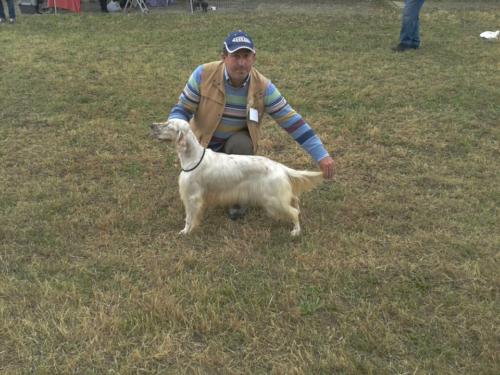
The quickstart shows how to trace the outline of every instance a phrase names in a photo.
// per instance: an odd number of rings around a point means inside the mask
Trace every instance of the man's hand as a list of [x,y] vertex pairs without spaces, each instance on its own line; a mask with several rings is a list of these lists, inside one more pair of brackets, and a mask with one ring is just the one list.
[[325,179],[332,179],[334,175],[335,171],[335,165],[333,159],[329,156],[325,158],[324,158],[319,162],[319,166],[322,172]]

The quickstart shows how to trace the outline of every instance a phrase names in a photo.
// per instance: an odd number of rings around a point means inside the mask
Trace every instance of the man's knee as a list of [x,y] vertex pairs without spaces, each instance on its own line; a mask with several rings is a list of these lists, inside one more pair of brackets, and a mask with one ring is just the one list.
[[254,154],[253,145],[250,135],[247,131],[240,131],[231,136],[226,142],[224,147],[223,152],[227,154],[252,155]]

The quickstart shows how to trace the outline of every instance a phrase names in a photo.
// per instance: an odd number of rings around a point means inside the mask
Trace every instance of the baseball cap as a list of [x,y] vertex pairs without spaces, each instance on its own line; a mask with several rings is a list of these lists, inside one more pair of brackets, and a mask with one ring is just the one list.
[[229,33],[224,42],[224,46],[229,53],[233,53],[241,49],[247,49],[255,53],[254,43],[249,35],[243,31],[240,30]]

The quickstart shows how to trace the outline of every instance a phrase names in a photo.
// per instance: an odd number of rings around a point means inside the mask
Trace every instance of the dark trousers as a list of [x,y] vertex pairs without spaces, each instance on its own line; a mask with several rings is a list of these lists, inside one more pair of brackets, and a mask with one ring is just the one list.
[[108,12],[107,7],[107,0],[99,0],[101,9],[101,11],[106,12]]
[[253,144],[250,136],[247,131],[240,131],[231,136],[226,142],[222,150],[223,152],[227,154],[250,155],[254,155]]
[[[10,18],[15,19],[16,17],[14,0],[6,0],[8,9],[9,15]],[[4,19],[6,18],[5,15],[3,4],[3,0],[0,0],[0,18]]]

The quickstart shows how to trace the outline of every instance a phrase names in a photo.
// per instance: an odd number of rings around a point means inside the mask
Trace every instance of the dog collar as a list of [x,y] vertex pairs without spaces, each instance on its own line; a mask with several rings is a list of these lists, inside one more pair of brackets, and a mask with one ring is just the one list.
[[197,164],[193,167],[189,169],[183,169],[181,166],[182,171],[185,172],[190,172],[196,169],[201,163],[203,159],[205,154],[206,148],[203,148],[203,152],[201,157]]

